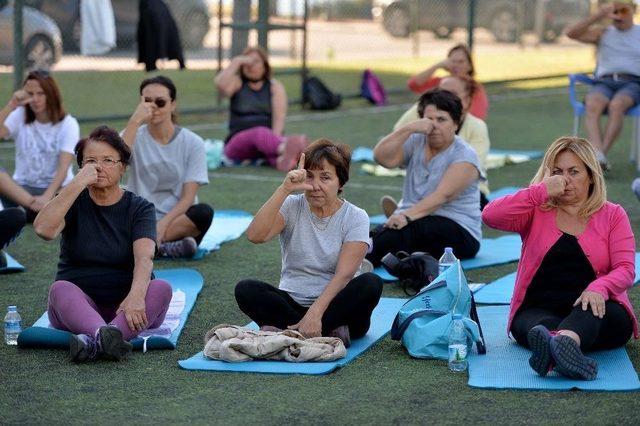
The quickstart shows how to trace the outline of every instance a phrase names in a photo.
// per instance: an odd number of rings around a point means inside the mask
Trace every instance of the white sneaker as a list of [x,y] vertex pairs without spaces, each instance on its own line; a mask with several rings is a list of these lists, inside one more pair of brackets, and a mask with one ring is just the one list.
[[362,274],[370,272],[373,272],[374,268],[373,264],[368,260],[365,257],[361,263],[361,264],[358,270],[354,276],[355,277],[356,277]]
[[640,200],[640,177],[635,179],[634,180],[631,186],[634,193],[639,200]]
[[602,151],[596,150],[596,153],[597,159],[603,171],[604,172],[610,169],[610,166],[608,160],[606,156]]

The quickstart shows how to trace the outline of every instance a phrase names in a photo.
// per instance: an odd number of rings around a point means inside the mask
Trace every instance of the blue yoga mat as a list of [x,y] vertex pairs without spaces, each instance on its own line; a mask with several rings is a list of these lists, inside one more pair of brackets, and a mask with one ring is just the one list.
[[3,274],[15,272],[20,272],[25,270],[25,267],[7,253],[5,252],[7,262],[7,266],[3,268],[0,268],[0,274]]
[[530,159],[539,159],[543,157],[543,152],[538,150],[516,150],[496,149],[492,148],[489,152],[490,154],[499,155],[514,155],[527,157]]
[[[371,347],[389,332],[394,318],[401,306],[405,303],[407,299],[393,298],[381,298],[379,303],[373,312],[369,331],[363,338],[353,340],[345,358],[330,362],[317,362],[295,363],[280,361],[255,361],[236,363],[230,363],[222,361],[211,360],[207,358],[200,352],[188,359],[178,361],[180,367],[189,370],[203,370],[225,372],[235,372],[281,374],[296,374],[319,375],[327,374],[352,361]],[[254,323],[249,326],[256,327]]]
[[352,162],[374,162],[373,148],[365,147],[360,146],[355,148],[352,152],[351,159]]
[[[203,276],[198,272],[191,269],[170,269],[154,271],[156,278],[165,280],[171,284],[173,291],[182,290],[186,295],[185,306],[181,316],[180,324],[173,332],[169,338],[157,336],[150,336],[147,340],[146,345],[147,349],[172,349],[176,347],[179,336],[194,305],[197,297],[203,286]],[[22,331],[18,339],[18,345],[22,347],[36,347],[67,348],[69,343],[70,332],[51,328],[46,311],[32,326]],[[136,338],[131,341],[135,349],[141,349],[143,345],[143,338]]]
[[557,390],[568,390],[575,389],[599,391],[626,391],[640,389],[640,380],[624,348],[589,353],[590,356],[597,360],[599,369],[597,378],[593,381],[570,380],[553,372],[543,379],[531,369],[528,363],[530,351],[518,345],[507,337],[506,330],[509,306],[488,306],[477,308],[487,347],[487,355],[481,355],[472,353],[469,358],[469,385],[473,387],[496,389]]
[[491,192],[490,193],[488,197],[487,196],[488,201],[492,201],[496,199],[506,195],[510,195],[522,189],[521,187],[507,186],[509,187],[505,187],[499,188]]
[[509,305],[513,294],[515,283],[516,273],[514,272],[486,284],[475,292],[474,295],[475,301],[480,304]]
[[253,216],[247,212],[239,210],[221,210],[215,212],[212,224],[208,231],[203,238],[199,246],[198,251],[191,260],[198,260],[203,258],[206,254],[219,249],[222,243],[228,242],[239,238],[246,230],[253,219]]
[[[509,263],[519,260],[521,248],[521,241],[519,235],[511,234],[492,239],[486,238],[482,240],[478,254],[474,258],[461,261],[462,266],[465,270],[478,269],[486,267]],[[373,272],[379,276],[385,281],[396,281],[397,278],[388,273],[383,267],[376,267]]]

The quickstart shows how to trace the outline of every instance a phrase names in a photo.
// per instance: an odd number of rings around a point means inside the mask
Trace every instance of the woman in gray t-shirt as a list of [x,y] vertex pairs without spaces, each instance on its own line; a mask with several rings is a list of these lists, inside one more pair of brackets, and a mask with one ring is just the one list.
[[[282,267],[279,288],[258,280],[243,280],[236,285],[235,294],[240,309],[260,326],[295,329],[307,337],[334,335],[341,338],[348,347],[350,337],[356,338],[365,335],[369,327],[371,314],[378,302],[382,291],[382,280],[370,272],[356,275],[369,246],[369,220],[365,211],[338,197],[349,178],[350,150],[347,146],[320,139],[309,146],[301,156],[297,168],[288,173],[283,183],[257,213],[247,232],[248,239],[255,243],[263,243],[279,235],[282,255]],[[291,195],[302,190],[303,194]]]
[[208,184],[205,144],[199,136],[187,129],[177,126],[175,122],[177,90],[172,81],[162,75],[143,80],[140,86],[140,102],[123,132],[122,137],[132,151],[132,159],[127,181],[127,189],[153,203],[156,211],[156,227],[158,250],[160,256],[173,258],[192,257],[212,223],[214,212],[210,205],[198,201],[197,192],[201,186]]
[[386,223],[374,231],[372,252],[366,257],[377,266],[384,255],[400,251],[413,252],[418,251],[427,252],[437,258],[441,256],[445,247],[452,247],[457,257],[462,259],[474,257],[479,250],[481,237],[481,217],[478,183],[485,178],[481,170],[478,158],[473,148],[455,134],[461,122],[462,104],[458,96],[447,90],[434,89],[423,94],[419,101],[419,115],[423,118],[399,128],[381,140],[374,149],[374,157],[377,162],[387,168],[405,167],[407,171],[403,187],[403,196],[397,207]]

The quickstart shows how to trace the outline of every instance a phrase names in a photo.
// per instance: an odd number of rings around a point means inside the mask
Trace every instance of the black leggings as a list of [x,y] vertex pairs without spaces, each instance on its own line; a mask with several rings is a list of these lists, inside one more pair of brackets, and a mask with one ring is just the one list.
[[445,247],[452,247],[453,251],[457,258],[463,259],[472,258],[476,255],[480,247],[479,243],[468,231],[451,219],[440,216],[430,215],[412,222],[400,230],[396,230],[380,226],[372,232],[373,244],[372,251],[366,257],[376,266],[380,265],[382,257],[389,253],[395,254],[402,250],[410,253],[418,251],[427,252],[437,259],[443,254]]
[[631,338],[633,331],[633,324],[632,319],[623,306],[616,302],[610,300],[605,302],[605,316],[601,319],[594,316],[590,306],[584,312],[581,305],[572,308],[568,315],[560,315],[556,310],[534,307],[519,310],[512,321],[511,328],[512,335],[521,346],[528,347],[527,334],[536,325],[543,325],[550,330],[569,330],[575,332],[580,338],[582,351],[610,349],[622,346]]
[[25,225],[26,221],[26,215],[23,209],[19,208],[8,208],[0,211],[0,250],[6,247],[10,241],[16,237]]
[[207,204],[201,203],[190,206],[185,215],[195,224],[197,228],[200,232],[198,236],[195,237],[196,242],[199,244],[209,228],[213,220],[214,214],[214,209]]
[[[369,329],[372,312],[377,305],[381,296],[383,284],[381,279],[373,273],[364,273],[352,279],[335,297],[330,303],[322,317],[322,335],[326,336],[337,327],[344,325],[348,325],[351,339],[364,336]],[[235,297],[240,309],[260,326],[267,325],[283,329],[300,321],[306,313],[308,309],[295,301],[288,293],[262,281],[247,279],[239,282],[235,288]]]

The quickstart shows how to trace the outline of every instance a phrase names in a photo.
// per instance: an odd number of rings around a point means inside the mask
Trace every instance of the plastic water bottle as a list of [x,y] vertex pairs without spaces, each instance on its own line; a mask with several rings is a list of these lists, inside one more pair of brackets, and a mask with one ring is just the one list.
[[458,260],[454,254],[451,247],[446,247],[444,252],[439,261],[439,274],[441,274],[445,271],[451,266],[453,266]]
[[9,306],[8,311],[4,319],[4,324],[5,340],[6,344],[11,345],[17,345],[18,334],[19,335],[21,331],[21,318],[17,310],[17,306]]
[[448,365],[450,370],[456,372],[461,372],[467,370],[467,337],[465,327],[461,315],[457,314],[453,316],[453,322],[449,336],[448,351]]

